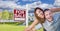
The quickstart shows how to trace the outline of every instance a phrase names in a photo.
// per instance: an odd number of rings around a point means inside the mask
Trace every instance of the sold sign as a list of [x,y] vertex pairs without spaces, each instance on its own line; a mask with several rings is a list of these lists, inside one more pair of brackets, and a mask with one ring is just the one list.
[[20,10],[14,9],[14,20],[19,20],[17,21],[24,20],[26,19],[26,10]]

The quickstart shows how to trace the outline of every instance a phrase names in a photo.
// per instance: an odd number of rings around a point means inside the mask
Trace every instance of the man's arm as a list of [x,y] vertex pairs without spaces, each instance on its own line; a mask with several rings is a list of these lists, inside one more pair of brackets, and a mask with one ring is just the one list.
[[50,10],[53,12],[60,12],[60,8],[51,8]]

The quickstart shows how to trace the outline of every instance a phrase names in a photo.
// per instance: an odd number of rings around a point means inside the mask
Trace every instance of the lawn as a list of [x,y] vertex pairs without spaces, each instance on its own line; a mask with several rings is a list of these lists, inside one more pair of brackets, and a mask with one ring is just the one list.
[[[0,31],[23,31],[25,28],[25,26],[22,26],[18,25],[20,26],[15,25],[11,25],[5,24],[0,24]],[[43,31],[41,30],[43,29],[39,30],[37,31]]]

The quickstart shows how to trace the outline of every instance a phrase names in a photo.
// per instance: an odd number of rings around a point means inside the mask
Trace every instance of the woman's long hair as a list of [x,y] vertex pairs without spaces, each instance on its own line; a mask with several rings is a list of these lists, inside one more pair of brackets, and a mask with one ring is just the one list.
[[[38,19],[39,23],[41,23],[41,24],[45,22],[45,18],[41,18],[37,16],[39,15],[36,14],[37,9],[41,10],[42,11],[44,11],[40,8],[39,7],[35,8],[35,9],[34,13],[36,18]],[[43,13],[44,13],[45,12],[43,12]]]

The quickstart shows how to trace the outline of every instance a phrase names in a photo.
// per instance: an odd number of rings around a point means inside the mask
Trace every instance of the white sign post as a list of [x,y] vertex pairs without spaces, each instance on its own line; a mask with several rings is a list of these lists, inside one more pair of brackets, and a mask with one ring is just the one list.
[[28,5],[26,5],[26,27],[28,27]]

